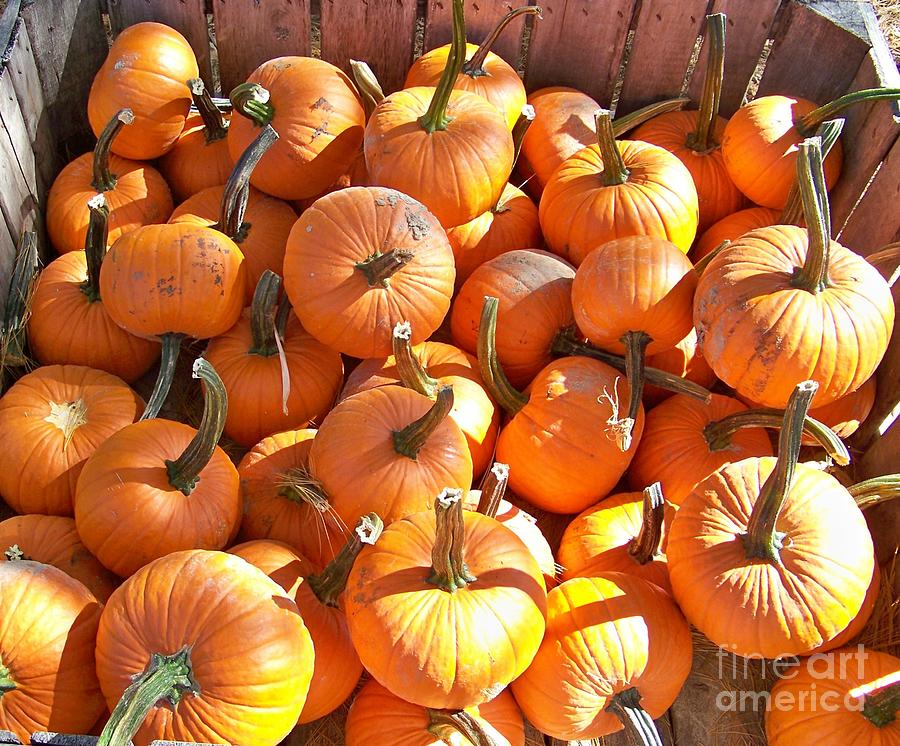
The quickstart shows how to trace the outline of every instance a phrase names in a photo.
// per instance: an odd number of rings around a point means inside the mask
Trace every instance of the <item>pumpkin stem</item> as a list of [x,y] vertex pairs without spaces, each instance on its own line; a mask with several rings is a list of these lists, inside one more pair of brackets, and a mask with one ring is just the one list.
[[90,214],[85,243],[87,278],[79,287],[91,304],[100,300],[100,290],[99,281],[101,265],[107,250],[108,232],[108,220],[109,210],[104,196],[101,192],[87,202]]
[[226,138],[230,122],[218,108],[215,104],[209,92],[200,78],[187,80],[187,84],[191,91],[194,106],[196,107],[204,124],[204,133],[207,144]]
[[331,507],[323,485],[305,467],[294,467],[280,474],[276,482],[279,487],[278,495],[298,504],[308,504],[322,514],[329,512]]
[[99,136],[93,152],[93,172],[92,187],[99,192],[111,191],[116,185],[116,176],[109,172],[109,156],[111,144],[124,125],[131,125],[134,121],[134,113],[129,107],[118,111],[105,127]]
[[821,139],[816,136],[803,141],[799,147],[798,168],[798,177],[804,216],[808,233],[808,248],[803,266],[796,269],[791,282],[794,286],[814,294],[818,293],[829,286],[828,273],[830,255],[831,231],[830,211],[822,163]]
[[250,119],[259,127],[264,127],[272,122],[275,111],[273,106],[269,101],[270,95],[268,90],[255,83],[243,83],[233,88],[229,96],[235,111]]
[[355,559],[366,545],[374,545],[380,536],[383,529],[383,522],[377,514],[373,512],[362,516],[359,520],[352,534],[340,551],[321,573],[305,578],[313,592],[324,606],[338,607],[338,598],[344,590]]
[[[776,409],[766,408],[758,408],[737,412],[707,424],[702,432],[711,452],[723,451],[732,448],[732,436],[741,428],[752,427],[781,428],[783,424],[784,412]],[[838,436],[825,424],[807,415],[802,421],[803,433],[815,439],[826,451],[829,457],[842,466],[849,465],[850,455],[848,449]]]
[[393,432],[393,443],[396,452],[413,460],[417,459],[418,454],[436,428],[440,425],[453,407],[454,395],[452,386],[444,385],[437,389],[435,401],[428,411],[423,416],[411,423],[401,430]]
[[900,708],[900,682],[896,682],[879,690],[875,693],[865,694],[862,715],[878,728],[884,728],[894,723],[897,718],[897,713]]
[[505,375],[497,355],[495,341],[499,299],[492,296],[484,296],[483,306],[477,343],[477,356],[480,372],[487,392],[504,410],[511,417],[518,413],[528,402],[528,397],[514,388]]
[[621,721],[625,728],[626,735],[632,738],[636,738],[639,743],[645,746],[663,746],[662,741],[654,722],[640,705],[641,696],[637,689],[633,687],[614,695],[605,709],[614,715]]
[[7,561],[11,561],[26,560],[31,558],[26,557],[23,551],[17,544],[13,544],[4,551],[4,555]]
[[[525,135],[534,120],[536,113],[532,105],[527,104],[522,107],[521,112],[513,128],[512,133],[514,152],[513,164],[510,173],[512,174],[518,161]],[[495,214],[504,212],[510,209],[503,200],[507,190],[504,188],[501,192],[495,204],[490,211]]]
[[455,488],[446,488],[437,496],[434,508],[436,516],[436,536],[432,554],[432,572],[426,581],[450,593],[454,592],[477,580],[470,572],[464,561],[465,532],[462,505],[462,490]]
[[247,353],[264,357],[270,357],[279,353],[275,339],[276,321],[276,310],[282,282],[280,277],[275,273],[267,269],[262,274],[257,284],[251,304],[251,326],[252,344]]
[[603,165],[603,170],[600,175],[603,186],[614,186],[626,183],[629,173],[615,139],[612,123],[612,114],[610,110],[600,108],[595,113],[595,126],[599,148]]
[[9,283],[9,290],[0,327],[0,375],[7,366],[14,367],[26,366],[29,362],[25,352],[27,323],[30,313],[30,303],[38,275],[39,261],[37,237],[34,231],[24,233],[18,250]]
[[141,421],[157,417],[166,399],[173,382],[181,343],[185,335],[176,333],[166,333],[160,336],[161,346],[161,352],[160,369],[155,384],[143,413],[139,419]]
[[711,262],[719,253],[730,245],[731,241],[727,239],[723,241],[710,252],[696,262],[693,268],[698,277],[701,276]]
[[[626,372],[626,363],[624,358],[597,348],[577,336],[575,327],[559,330],[551,346],[551,353],[557,356],[584,356],[598,360],[622,372]],[[662,370],[646,366],[643,369],[643,377],[648,382],[666,390],[687,395],[709,404],[712,396],[710,391],[693,382]]]
[[760,489],[748,522],[747,532],[743,536],[747,559],[757,558],[780,566],[780,551],[784,545],[785,534],[776,531],[776,521],[787,498],[798,459],[803,430],[802,426],[811,401],[818,388],[818,382],[809,380],[799,383],[789,398],[779,436],[778,455],[775,468]]
[[495,518],[506,492],[509,478],[509,465],[496,461],[485,475],[481,485],[481,495],[477,508],[478,512],[491,518]]
[[660,548],[665,511],[665,502],[660,483],[656,482],[643,490],[643,511],[641,528],[637,536],[631,543],[628,549],[629,555],[639,564],[644,565],[661,555]]
[[862,511],[874,506],[900,496],[900,474],[890,474],[873,478],[848,487],[848,491]]
[[11,677],[10,670],[0,662],[0,698],[4,694],[17,688],[17,685]]
[[449,744],[454,742],[453,737],[447,732],[452,730],[461,734],[465,740],[475,746],[498,746],[497,742],[485,730],[476,718],[462,710],[453,711],[447,710],[437,710],[428,708],[429,724],[427,730],[442,742]]
[[219,222],[215,227],[239,244],[246,239],[251,226],[243,221],[249,194],[251,176],[254,169],[268,149],[280,136],[270,125],[266,125],[259,134],[240,156],[224,188]]
[[690,101],[690,97],[679,97],[649,104],[613,120],[613,128],[614,136],[618,138],[645,122],[665,113],[682,110]]
[[205,382],[204,393],[204,409],[202,418],[196,434],[179,458],[175,460],[165,460],[169,484],[186,495],[190,495],[199,480],[201,472],[212,457],[222,433],[227,413],[227,394],[223,383],[212,365],[202,357],[194,362],[192,376]]
[[193,675],[189,645],[169,656],[153,652],[148,666],[126,689],[113,711],[97,742],[97,746],[128,746],[149,712],[162,699],[175,706],[185,694],[199,694],[200,688]]
[[393,330],[392,338],[393,352],[399,379],[402,385],[430,398],[434,398],[440,382],[429,375],[415,354],[410,343],[412,331],[410,321],[397,322]]
[[707,15],[707,34],[706,41],[710,44],[696,129],[687,135],[686,146],[697,153],[704,154],[719,147],[713,138],[716,123],[718,116],[724,70],[725,54],[726,16],[722,13]]
[[455,83],[464,63],[466,51],[465,28],[463,0],[452,0],[452,40],[446,66],[436,87],[427,112],[418,119],[420,126],[431,135],[438,130],[445,130],[452,119],[446,115],[446,111]]
[[377,252],[355,266],[365,277],[369,287],[389,287],[391,277],[414,258],[415,254],[411,250],[394,248],[385,253]]
[[831,102],[813,110],[794,123],[796,129],[800,135],[806,138],[812,136],[823,122],[834,117],[841,111],[850,106],[861,102],[879,100],[895,100],[900,99],[900,88],[883,88],[864,89],[846,94]]
[[625,364],[625,371],[630,391],[630,397],[627,417],[619,421],[621,425],[621,438],[618,442],[620,447],[623,452],[630,449],[632,442],[632,433],[640,408],[645,378],[645,351],[648,344],[652,341],[651,337],[642,331],[628,331],[619,339],[626,347]]
[[[803,212],[803,205],[799,177],[793,182],[780,218],[780,223],[784,225],[795,225],[801,227],[805,227]],[[825,121],[819,128],[816,134],[822,141],[823,160],[827,156],[838,139],[845,123],[844,118]]]
[[540,16],[542,8],[538,6],[524,6],[509,11],[504,17],[500,19],[495,27],[479,46],[469,61],[463,65],[461,72],[473,78],[488,75],[483,66],[492,46],[511,21],[523,14],[532,14]]
[[352,75],[364,106],[366,121],[370,118],[375,108],[382,102],[385,97],[383,90],[376,76],[366,62],[351,59],[349,63]]

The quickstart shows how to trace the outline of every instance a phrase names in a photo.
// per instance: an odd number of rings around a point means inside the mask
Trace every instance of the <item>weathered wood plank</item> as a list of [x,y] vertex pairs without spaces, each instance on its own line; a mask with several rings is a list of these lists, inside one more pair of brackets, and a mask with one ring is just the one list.
[[839,236],[840,242],[864,256],[900,239],[900,215],[897,210],[898,199],[900,199],[900,139],[893,144],[883,163],[859,203],[851,214]]
[[310,14],[308,0],[268,0],[264,4],[254,0],[213,0],[213,8],[222,92],[225,96],[235,86],[243,82],[264,61],[281,56],[310,56]]
[[571,86],[585,92],[603,105],[609,105],[619,73],[629,26],[637,0],[610,0],[603,2],[588,0],[547,0],[539,3],[543,9],[543,19],[535,21],[529,46],[525,78],[528,91],[552,85]]
[[[493,29],[501,18],[514,8],[536,3],[525,0],[468,0],[465,4],[466,36],[469,43],[480,44]],[[429,0],[426,9],[424,33],[424,46],[425,52],[450,42],[452,33],[452,3],[448,0]],[[512,21],[493,45],[492,50],[515,67],[518,60],[525,17],[521,16]]]
[[[710,13],[726,13],[726,51],[724,77],[720,102],[720,114],[727,118],[741,105],[745,92],[770,32],[780,0],[714,0]],[[689,85],[688,94],[694,101],[699,102],[708,55],[708,48],[705,42]]]
[[[349,73],[349,59],[365,60],[375,73],[385,92],[389,93],[402,88],[406,73],[412,61],[416,11],[416,0],[371,0],[349,3],[342,0],[321,0],[321,57]],[[391,33],[385,35],[385,29],[390,29]]]
[[11,236],[16,236],[20,234],[36,203],[34,198],[35,182],[34,156],[8,71],[0,75],[0,162],[3,166],[0,170],[0,208]]
[[616,109],[617,115],[627,113],[657,100],[676,97],[680,94],[685,74],[690,61],[698,34],[705,23],[706,0],[682,0],[676,4],[669,0],[644,0],[636,19],[633,45],[626,67],[622,90]]
[[195,52],[201,76],[212,90],[212,76],[210,62],[210,49],[208,27],[204,0],[107,0],[111,26],[114,35],[129,26],[146,21],[154,21],[171,26],[184,35]]
[[[16,250],[15,242],[7,227],[5,220],[0,219],[0,309],[4,308],[8,296],[10,279],[12,275],[15,260]],[[6,505],[0,498],[0,520],[6,516],[4,509],[8,510]]]

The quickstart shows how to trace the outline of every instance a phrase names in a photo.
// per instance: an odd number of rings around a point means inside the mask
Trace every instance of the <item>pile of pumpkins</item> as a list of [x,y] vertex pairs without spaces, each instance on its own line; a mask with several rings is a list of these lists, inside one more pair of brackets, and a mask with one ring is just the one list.
[[[156,739],[275,746],[298,724],[324,717],[356,692],[346,723],[346,743],[522,745],[525,718],[554,740],[592,739],[626,728],[648,744],[661,743],[653,722],[673,703],[692,667],[691,624],[718,646],[745,657],[806,656],[840,648],[855,639],[873,611],[880,575],[861,507],[891,497],[884,481],[847,488],[820,466],[801,460],[801,445],[846,465],[843,442],[873,407],[874,378],[895,322],[891,288],[874,265],[831,239],[827,191],[841,172],[840,109],[858,100],[900,97],[896,89],[860,92],[823,106],[783,95],[752,100],[726,122],[717,112],[724,57],[724,15],[708,18],[709,66],[699,111],[682,111],[686,99],[662,102],[617,119],[578,90],[552,87],[527,94],[516,72],[488,48],[466,44],[461,0],[453,0],[453,42],[416,60],[402,90],[385,97],[365,63],[352,62],[353,78],[318,58],[284,57],[265,62],[231,93],[232,111],[218,108],[199,78],[195,53],[176,30],[151,22],[124,29],[94,80],[87,109],[98,145],[63,168],[46,204],[47,233],[59,256],[42,271],[31,294],[14,287],[36,368],[16,380],[0,398],[0,495],[17,514],[0,528],[0,724],[25,740],[32,731],[97,732],[103,746]],[[798,693],[828,684],[860,703],[829,714],[772,710],[765,723],[770,744],[873,744],[899,740],[897,658],[870,651],[857,680],[792,677],[777,686]],[[204,412],[197,427],[160,417],[185,339],[210,341],[192,368]],[[559,517],[567,527],[551,546],[532,514]],[[160,371],[146,403],[130,387],[156,366]],[[237,467],[218,443],[223,435],[246,452]],[[780,428],[776,449],[765,428]]]

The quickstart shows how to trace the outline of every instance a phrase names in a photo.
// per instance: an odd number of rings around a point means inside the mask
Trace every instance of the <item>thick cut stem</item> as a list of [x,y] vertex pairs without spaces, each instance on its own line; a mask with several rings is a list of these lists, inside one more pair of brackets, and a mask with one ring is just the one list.
[[110,173],[109,166],[109,156],[111,144],[123,126],[133,124],[134,116],[132,109],[126,108],[117,112],[100,134],[93,152],[93,172],[92,187],[99,192],[109,191],[115,188],[116,182],[116,176]]
[[275,339],[276,317],[276,310],[282,282],[280,277],[270,270],[265,270],[257,284],[251,305],[251,328],[252,344],[247,354],[269,357],[278,354],[278,347]]
[[363,274],[369,286],[373,288],[378,287],[388,287],[392,276],[414,258],[414,252],[406,249],[392,249],[385,253],[377,253],[356,264],[355,268]]
[[665,510],[665,503],[660,482],[656,482],[643,490],[643,508],[642,523],[640,531],[629,547],[629,555],[639,564],[644,565],[661,555],[660,547]]
[[202,418],[196,434],[180,457],[174,461],[165,460],[170,485],[189,496],[199,480],[201,472],[212,458],[223,430],[227,413],[227,395],[223,382],[211,364],[202,357],[196,360],[193,366],[193,377],[203,380],[204,385],[204,409]]
[[873,478],[851,486],[847,489],[862,511],[881,503],[900,497],[900,474],[891,474]]
[[641,124],[665,113],[682,110],[690,101],[690,97],[678,97],[650,104],[617,118],[613,122],[613,131],[616,138],[620,137]]
[[104,195],[100,193],[87,202],[90,214],[85,243],[87,278],[81,285],[81,289],[91,304],[100,300],[100,291],[99,280],[102,263],[107,250],[108,232],[108,218],[109,212]]
[[446,417],[449,413],[453,406],[454,398],[452,386],[446,385],[440,387],[437,391],[435,400],[432,406],[424,415],[401,430],[393,432],[393,443],[396,452],[413,460],[417,459],[418,454],[434,431]]
[[404,321],[396,324],[393,330],[392,343],[398,377],[404,386],[430,398],[434,398],[440,385],[439,381],[429,375],[413,351],[411,344],[412,331],[410,322]]
[[524,14],[541,15],[542,8],[535,6],[524,6],[509,11],[498,23],[477,49],[470,60],[463,65],[461,72],[474,78],[489,74],[484,70],[484,63],[491,48],[501,34],[512,20]]
[[462,490],[446,488],[442,491],[435,500],[436,528],[436,538],[432,553],[432,572],[426,581],[448,592],[454,592],[477,580],[469,571],[464,561],[465,533],[462,505]]
[[373,71],[366,62],[350,59],[351,73],[364,105],[366,120],[370,118],[375,108],[382,102],[385,97],[383,90]]
[[237,243],[241,243],[246,237],[251,225],[243,223],[246,207],[249,196],[250,180],[253,170],[266,152],[279,137],[277,133],[270,125],[266,125],[255,139],[240,156],[224,188],[219,222],[216,227]]
[[513,171],[520,155],[525,135],[536,117],[536,113],[534,107],[527,103],[523,107],[512,131],[514,150]]
[[[800,227],[805,227],[803,212],[803,205],[799,177],[792,185],[780,217],[780,223],[784,225],[796,225]],[[823,160],[827,157],[842,132],[845,120],[841,118],[824,122],[819,128],[816,134],[822,141],[822,153]]]
[[644,746],[662,746],[662,740],[652,719],[640,706],[641,696],[637,689],[632,687],[615,695],[605,709],[616,716],[624,725],[627,736],[635,739]]
[[338,607],[338,598],[344,590],[355,559],[366,545],[374,545],[380,536],[383,529],[383,522],[377,514],[373,512],[362,516],[356,526],[353,533],[340,551],[320,574],[310,576],[306,579],[315,595],[324,606]]
[[453,35],[450,50],[445,69],[438,83],[427,111],[418,121],[423,130],[431,134],[438,130],[445,130],[452,119],[445,113],[457,78],[465,61],[466,45],[463,0],[452,0],[452,29]]
[[720,146],[714,139],[715,126],[718,116],[724,70],[725,48],[726,16],[722,13],[707,15],[707,30],[706,41],[709,45],[709,50],[700,107],[698,113],[696,130],[687,136],[686,146],[698,153],[706,153]]
[[328,497],[321,482],[311,475],[305,467],[294,467],[279,475],[277,483],[279,487],[278,495],[298,504],[308,504],[322,514],[329,512],[331,508]]
[[495,518],[506,492],[509,476],[509,465],[499,462],[495,462],[482,480],[480,500],[476,511],[491,518]]
[[894,683],[874,693],[865,695],[862,715],[878,728],[883,728],[894,723],[897,718],[897,713],[900,708],[900,683]]
[[198,694],[200,689],[193,675],[189,646],[171,655],[153,653],[148,666],[125,691],[112,713],[100,736],[97,746],[127,746],[153,707],[162,699],[175,706],[185,694]]
[[17,544],[13,544],[4,551],[4,555],[7,561],[11,561],[26,560],[31,558],[25,556],[25,555],[21,548]]
[[620,444],[621,450],[626,451],[632,446],[632,432],[640,408],[645,379],[645,351],[652,338],[643,331],[628,331],[620,340],[625,346],[626,351],[625,360],[625,370],[630,389],[629,407],[626,419],[622,421],[622,438]]
[[4,694],[17,688],[15,681],[11,677],[9,669],[0,662],[0,698]]
[[748,560],[754,558],[780,565],[780,551],[784,545],[785,534],[776,531],[776,521],[787,499],[800,450],[804,420],[811,401],[818,388],[816,381],[805,381],[798,384],[791,395],[784,413],[784,418],[779,437],[778,457],[775,468],[760,489],[748,522],[747,533],[742,536]]
[[250,119],[258,126],[263,127],[271,123],[275,113],[275,109],[269,101],[270,96],[268,90],[255,83],[243,83],[232,89],[229,97],[235,110],[242,115]]
[[806,139],[799,147],[798,168],[798,178],[803,206],[803,212],[809,237],[806,256],[803,266],[795,271],[792,281],[794,286],[816,294],[829,286],[828,273],[830,253],[830,212],[822,162],[821,139],[816,137]]
[[216,106],[210,94],[200,78],[187,80],[187,84],[191,91],[194,106],[196,107],[204,124],[204,132],[206,143],[209,144],[224,139],[227,135],[230,122]]
[[464,736],[465,740],[475,746],[498,746],[496,741],[485,731],[477,719],[464,711],[437,710],[428,708],[429,724],[427,731],[446,744],[452,743],[452,736],[447,731],[456,731]]
[[703,274],[703,273],[714,258],[732,242],[728,239],[724,240],[709,253],[700,259],[695,263],[693,268],[698,277]]
[[873,89],[865,89],[847,94],[810,112],[794,123],[799,134],[804,137],[810,137],[823,122],[833,118],[845,108],[860,102],[878,100],[895,100],[900,99],[900,88],[877,88]]
[[174,333],[166,333],[161,336],[161,351],[160,370],[145,409],[140,418],[141,421],[157,417],[167,397],[174,378],[181,343],[185,335]]
[[477,356],[480,372],[486,389],[492,398],[511,416],[517,414],[528,402],[528,397],[514,388],[507,378],[497,357],[495,341],[499,299],[492,296],[485,296],[484,299],[477,342]]
[[626,183],[629,174],[616,141],[612,123],[612,115],[609,110],[600,108],[595,113],[595,126],[599,148],[603,164],[603,170],[600,176],[603,186],[609,186],[620,185]]
[[[23,236],[16,257],[9,283],[9,289],[0,328],[0,375],[6,367],[21,367],[27,365],[29,361],[26,352],[27,324],[30,314],[30,305],[33,292],[38,277],[39,261],[37,238],[33,231],[27,231]],[[0,380],[0,390],[2,390],[2,380]]]

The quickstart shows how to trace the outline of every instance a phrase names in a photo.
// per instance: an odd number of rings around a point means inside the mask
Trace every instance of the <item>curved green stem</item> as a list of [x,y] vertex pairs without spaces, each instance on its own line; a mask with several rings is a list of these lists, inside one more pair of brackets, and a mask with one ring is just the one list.
[[742,537],[748,559],[757,558],[777,565],[781,565],[780,552],[784,545],[785,534],[776,531],[776,522],[788,495],[799,455],[803,430],[803,423],[811,401],[819,387],[815,381],[804,381],[797,385],[789,398],[779,436],[778,455],[775,468],[762,486],[755,502],[748,522],[747,533]]
[[709,44],[709,50],[701,100],[695,131],[687,136],[686,146],[698,153],[706,153],[718,147],[718,143],[713,140],[715,126],[718,116],[724,70],[725,52],[726,16],[722,13],[707,15],[707,31],[706,40]]
[[536,113],[534,107],[526,103],[523,107],[511,133],[512,135],[514,150],[513,170],[519,158],[521,151],[525,135],[536,117]]
[[187,80],[187,84],[191,91],[193,102],[204,124],[204,132],[206,143],[209,144],[224,139],[227,135],[230,122],[216,106],[210,94],[200,78]]
[[625,347],[625,373],[629,385],[630,395],[627,417],[619,421],[621,426],[619,445],[622,451],[627,451],[632,445],[632,433],[640,408],[645,379],[645,351],[652,338],[643,331],[629,331],[620,338]]
[[495,518],[507,490],[509,475],[509,465],[495,461],[490,470],[486,472],[481,485],[481,496],[476,511],[491,518]]
[[374,545],[382,533],[383,523],[380,517],[372,511],[360,518],[352,534],[344,546],[321,573],[306,578],[313,592],[324,606],[338,607],[338,598],[344,590],[355,559],[366,545]]
[[116,176],[110,173],[109,166],[109,155],[111,144],[124,125],[131,125],[134,121],[134,113],[129,107],[118,111],[105,127],[99,136],[93,152],[93,170],[92,187],[100,193],[114,189],[116,184]]
[[830,213],[822,163],[821,140],[817,137],[807,139],[799,146],[798,169],[798,179],[804,215],[809,237],[809,245],[803,266],[796,270],[792,279],[792,285],[815,294],[829,286],[828,273],[830,254]]
[[414,258],[415,254],[411,250],[394,248],[384,253],[379,252],[356,264],[355,268],[363,274],[369,286],[373,288],[378,287],[388,287],[392,276]]
[[895,100],[900,99],[900,88],[876,88],[872,89],[865,89],[847,94],[810,112],[794,123],[797,130],[802,137],[810,137],[824,121],[831,119],[845,108],[860,102],[879,100]]
[[399,380],[404,386],[430,398],[434,398],[440,384],[439,380],[430,376],[420,362],[413,351],[411,344],[412,331],[410,322],[404,321],[396,324],[393,330],[392,338],[393,352]]
[[453,737],[447,731],[455,731],[463,735],[465,740],[475,746],[498,746],[497,742],[485,730],[476,718],[462,710],[455,711],[445,710],[437,710],[428,708],[429,724],[427,730],[442,742],[449,744],[453,742]]
[[150,419],[157,417],[166,399],[173,381],[181,343],[186,335],[174,333],[166,333],[160,336],[161,346],[160,370],[149,399],[139,421]]
[[393,432],[393,443],[396,452],[413,460],[417,459],[418,454],[434,431],[447,416],[453,406],[454,398],[452,386],[446,385],[438,388],[434,403],[424,415],[401,430]]
[[266,125],[259,134],[240,156],[234,167],[224,188],[219,221],[216,227],[237,243],[241,243],[246,238],[251,226],[243,221],[249,194],[251,174],[265,153],[280,136],[270,125]]
[[276,316],[276,309],[282,282],[280,277],[272,271],[267,269],[262,274],[257,284],[252,301],[250,321],[252,341],[248,354],[270,357],[279,353],[275,338]]
[[10,670],[0,662],[0,699],[6,693],[17,688],[16,682],[12,679]]
[[639,564],[644,565],[661,555],[660,548],[665,511],[665,503],[660,482],[656,482],[643,490],[643,511],[641,528],[638,535],[632,542],[628,550],[630,556]]
[[900,709],[900,683],[895,683],[881,689],[874,693],[865,695],[862,715],[878,728],[883,728],[893,724],[897,719],[897,713]]
[[862,511],[881,503],[900,497],[900,474],[890,474],[869,479],[848,487],[849,492]]
[[268,90],[255,83],[243,83],[233,88],[229,96],[235,111],[250,119],[258,126],[263,127],[271,123],[275,112],[273,105],[269,101],[270,95]]
[[600,176],[603,186],[612,186],[624,184],[628,178],[629,174],[616,141],[612,123],[612,114],[610,110],[600,108],[595,113],[595,125],[599,149],[603,165],[603,170]]
[[112,713],[97,742],[97,746],[128,746],[152,708],[162,699],[175,706],[185,694],[197,694],[201,691],[193,675],[189,645],[168,656],[153,652],[148,667],[128,686]]
[[463,65],[461,72],[473,78],[483,76],[488,74],[483,68],[487,56],[496,40],[512,20],[524,14],[533,14],[539,16],[542,12],[542,8],[538,6],[524,6],[509,11],[498,23],[477,49],[470,60]]
[[[803,204],[799,177],[793,182],[780,217],[780,223],[784,225],[795,225],[805,227],[803,216]],[[826,158],[842,132],[845,120],[841,118],[824,122],[819,128],[816,134],[822,140],[822,159]]]
[[366,62],[350,59],[351,73],[363,103],[365,111],[366,121],[370,118],[375,108],[382,102],[385,97],[383,90],[376,76]]
[[100,287],[99,283],[100,271],[104,257],[107,251],[108,231],[108,218],[109,212],[104,195],[100,193],[87,202],[90,213],[85,243],[87,278],[79,287],[91,304],[100,300]]
[[528,397],[514,388],[507,378],[497,357],[495,341],[499,299],[492,296],[485,296],[483,304],[477,343],[477,357],[480,371],[487,393],[511,416],[517,414],[528,402]]
[[[40,262],[36,232],[28,230],[23,236],[17,252],[9,284],[9,289],[0,326],[0,375],[6,367],[20,367],[28,365],[29,360],[26,354],[27,324],[30,314],[30,304],[37,279]],[[0,390],[2,390],[2,380],[0,380]]]
[[469,571],[464,560],[465,531],[462,507],[462,490],[446,488],[442,491],[435,500],[434,508],[436,516],[436,536],[432,554],[432,571],[426,581],[451,593],[477,580]]
[[457,78],[465,61],[466,45],[463,0],[452,0],[452,24],[453,36],[446,66],[438,83],[427,111],[418,121],[423,130],[431,134],[438,130],[446,129],[451,120],[446,113],[446,109]]
[[731,243],[731,240],[724,240],[709,253],[707,254],[695,263],[693,269],[698,276],[702,275],[705,270],[715,257]]
[[223,383],[212,365],[202,357],[196,360],[193,366],[193,377],[203,380],[204,385],[204,409],[202,418],[196,434],[179,458],[175,460],[166,460],[167,475],[170,485],[186,495],[190,495],[199,480],[201,472],[212,458],[223,430],[227,413],[227,394]]
[[616,138],[620,137],[632,129],[662,114],[683,109],[690,101],[690,97],[679,97],[649,104],[613,120],[613,131]]
[[624,726],[627,737],[635,739],[644,746],[663,746],[662,741],[654,722],[640,705],[641,696],[637,689],[633,687],[615,695],[605,709],[615,715]]

